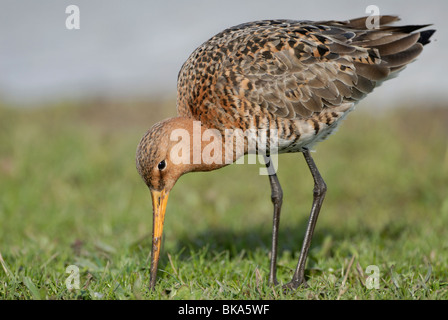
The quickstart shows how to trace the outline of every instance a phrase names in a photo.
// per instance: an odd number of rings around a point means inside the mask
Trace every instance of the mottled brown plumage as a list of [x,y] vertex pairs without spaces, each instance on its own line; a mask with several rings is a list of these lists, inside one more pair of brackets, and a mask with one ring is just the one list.
[[[186,172],[214,170],[224,165],[202,163],[175,165],[170,157],[170,151],[174,144],[169,138],[172,131],[177,128],[184,128],[192,133],[193,121],[200,121],[202,132],[207,129],[216,129],[224,137],[226,129],[264,129],[268,131],[277,130],[280,138],[278,152],[303,152],[316,183],[314,202],[311,217],[318,214],[326,188],[307,150],[315,144],[329,136],[354,105],[384,81],[393,77],[418,56],[435,30],[417,31],[427,26],[390,26],[399,19],[394,16],[381,16],[379,29],[366,28],[366,17],[345,21],[319,21],[267,20],[242,24],[225,30],[210,39],[196,49],[183,65],[179,73],[177,107],[179,117],[166,120],[153,126],[142,139],[137,150],[137,168],[153,195],[155,223],[164,224],[156,219],[160,210],[164,212],[169,191],[180,176]],[[307,250],[305,245],[291,287],[296,287],[304,282],[303,273]],[[151,287],[155,285],[155,276],[160,246],[153,245],[153,255],[151,277]],[[270,178],[273,195],[281,200],[281,189],[275,174]],[[281,204],[274,201],[274,222],[278,218]],[[275,267],[272,259],[270,281],[275,283]],[[233,161],[249,150],[246,144],[243,153],[233,153]],[[311,236],[316,222],[310,218]],[[161,228],[160,235],[153,235],[155,244],[161,236]],[[274,254],[277,240],[273,239]]]

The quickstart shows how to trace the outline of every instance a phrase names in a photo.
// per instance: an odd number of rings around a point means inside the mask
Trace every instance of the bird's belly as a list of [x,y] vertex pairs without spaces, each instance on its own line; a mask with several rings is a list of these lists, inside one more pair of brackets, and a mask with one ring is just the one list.
[[297,130],[299,133],[299,138],[293,140],[283,139],[279,136],[278,149],[278,153],[283,153],[300,152],[305,149],[312,149],[315,144],[328,138],[331,134],[335,132],[342,121],[346,117],[348,113],[354,109],[354,105],[351,105],[350,108],[338,113],[338,117],[330,124],[315,120],[296,120],[295,123]]

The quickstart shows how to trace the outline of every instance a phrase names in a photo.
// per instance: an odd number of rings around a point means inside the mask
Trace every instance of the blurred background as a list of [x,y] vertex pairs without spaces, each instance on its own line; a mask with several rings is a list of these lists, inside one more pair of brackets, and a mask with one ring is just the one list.
[[[126,97],[175,97],[177,75],[180,68],[189,55],[197,46],[225,28],[245,22],[262,19],[281,18],[303,20],[347,19],[370,14],[365,12],[368,5],[375,4],[380,10],[380,14],[395,14],[401,16],[403,24],[433,24],[438,31],[433,38],[433,42],[419,58],[419,62],[409,66],[404,76],[372,94],[369,99],[371,103],[383,106],[407,99],[411,101],[417,98],[424,101],[445,98],[448,81],[445,73],[448,68],[448,62],[443,53],[448,51],[448,21],[446,17],[448,2],[441,0],[382,1],[348,0],[330,1],[276,0],[176,1],[172,0],[160,1],[134,0],[130,1],[110,0],[106,2],[95,0],[39,0],[0,0],[0,100],[26,106],[40,105],[57,100],[99,97],[110,99]],[[68,16],[65,12],[66,6],[76,4],[80,10],[80,30],[67,30],[65,23]]]

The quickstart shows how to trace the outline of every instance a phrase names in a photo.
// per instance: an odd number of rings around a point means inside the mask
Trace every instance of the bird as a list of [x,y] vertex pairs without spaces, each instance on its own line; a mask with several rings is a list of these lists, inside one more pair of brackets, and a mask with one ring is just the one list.
[[[177,88],[177,116],[157,122],[141,138],[136,150],[136,168],[151,193],[153,212],[151,259],[149,289],[155,289],[165,215],[170,191],[181,176],[190,172],[213,171],[233,163],[245,155],[257,152],[263,154],[270,183],[273,208],[273,222],[269,272],[269,284],[277,287],[276,264],[280,215],[283,202],[283,192],[271,158],[274,153],[302,153],[314,181],[312,206],[297,265],[290,282],[283,285],[284,290],[295,290],[302,286],[306,287],[305,270],[307,256],[327,187],[310,153],[317,143],[329,137],[360,100],[385,81],[394,77],[418,57],[436,30],[421,30],[431,25],[393,25],[401,19],[393,15],[377,16],[379,24],[373,27],[368,22],[373,17],[362,17],[343,21],[331,20],[319,21],[278,19],[249,22],[228,28],[214,36],[194,50],[182,66],[178,75]],[[232,138],[236,131],[242,139],[236,148],[226,148],[225,138]],[[246,132],[265,132],[266,139],[253,145],[254,136]]]

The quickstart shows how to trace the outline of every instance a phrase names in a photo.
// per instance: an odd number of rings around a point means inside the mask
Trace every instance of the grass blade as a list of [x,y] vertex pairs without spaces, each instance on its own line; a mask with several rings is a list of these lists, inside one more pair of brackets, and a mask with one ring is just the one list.
[[39,291],[32,281],[29,277],[24,277],[23,280],[24,285],[27,287],[31,294],[34,300],[40,300],[42,299]]

